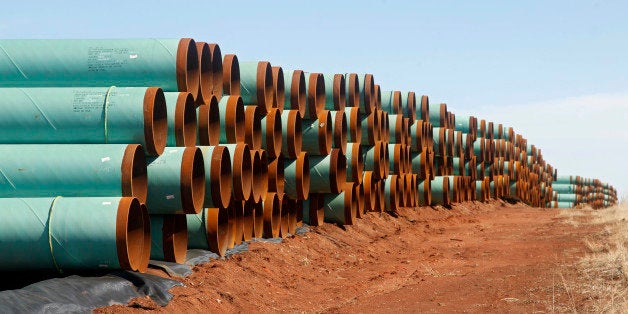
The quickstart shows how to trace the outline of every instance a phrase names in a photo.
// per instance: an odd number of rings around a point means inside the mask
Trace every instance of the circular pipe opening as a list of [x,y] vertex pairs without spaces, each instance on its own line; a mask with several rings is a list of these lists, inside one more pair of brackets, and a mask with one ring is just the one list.
[[374,109],[379,109],[380,111],[382,107],[381,98],[381,90],[380,85],[375,84],[374,86],[373,93],[373,97]]
[[360,93],[359,86],[358,75],[354,73],[350,73],[345,75],[346,90],[346,95],[347,99],[346,104],[349,107],[359,107],[359,97]]
[[[282,128],[281,113],[279,109],[273,108],[268,113],[266,117],[266,150],[268,154],[269,158],[275,158],[281,154],[282,144]],[[298,130],[301,130],[300,125]]]
[[279,236],[280,223],[281,215],[281,203],[277,194],[275,193],[268,193],[266,197],[263,205],[264,209],[263,218],[264,216],[263,231],[263,238],[275,238]]
[[196,104],[191,94],[189,93],[179,93],[176,104],[174,125],[176,145],[180,147],[188,147],[196,145],[197,118],[196,113]]
[[224,208],[228,207],[232,194],[233,184],[233,180],[230,155],[228,149],[223,146],[216,146],[213,150],[211,158],[210,186],[212,197],[212,201],[214,205]]
[[257,94],[257,105],[261,108],[263,115],[270,109],[274,107],[274,98],[275,90],[273,82],[273,78],[272,67],[270,63],[266,61],[258,61],[256,82]]
[[188,237],[187,228],[187,221],[185,215],[163,215],[163,240],[164,260],[170,262],[181,264],[185,262],[187,250]]
[[369,114],[374,111],[375,107],[374,101],[371,99],[374,98],[374,83],[372,74],[365,74],[363,78],[364,80],[362,90],[359,92],[362,93],[361,98],[363,98],[364,104],[363,103],[364,109],[364,113]]
[[364,206],[367,211],[376,211],[376,199],[377,187],[376,182],[373,177],[373,171],[365,171],[363,174],[362,184],[364,187]]
[[334,147],[341,150],[342,154],[346,154],[348,140],[347,139],[347,120],[344,111],[336,111],[334,117],[334,122],[333,137]]
[[203,207],[206,180],[205,177],[204,161],[200,149],[196,147],[186,147],[183,153],[182,160],[180,178],[181,178],[180,187],[182,207],[183,212],[187,214],[198,214]]
[[344,191],[344,203],[343,201],[344,209],[344,225],[353,225],[356,214],[357,207],[359,207],[358,199],[354,193],[354,188],[353,183],[344,183],[345,186],[343,187]]
[[309,170],[310,168],[309,157],[307,152],[301,152],[296,160],[296,179],[297,199],[304,200],[308,199],[310,188],[310,174]]
[[250,151],[252,163],[253,176],[252,187],[252,200],[258,202],[262,200],[262,183],[263,177],[262,170],[261,157],[258,150],[252,150]]
[[325,91],[324,78],[321,73],[310,73],[308,79],[307,104],[308,111],[309,115],[308,118],[316,118],[318,113],[324,109],[325,103]]
[[290,109],[299,111],[301,117],[305,117],[307,104],[307,96],[305,76],[304,72],[301,70],[294,70],[291,82],[290,97]]
[[134,270],[143,269],[145,240],[144,218],[140,203],[135,197],[122,197],[119,201],[116,218],[116,242],[118,261],[121,268],[127,270]]
[[198,55],[195,41],[190,38],[182,38],[179,42],[176,58],[176,73],[178,90],[181,92],[188,92],[192,93],[193,99],[197,99],[199,90],[200,80],[199,58]]
[[199,88],[197,100],[197,104],[200,105],[205,104],[209,102],[213,87],[212,84],[213,77],[210,48],[208,44],[204,42],[196,42],[196,46],[199,62],[200,71]]
[[246,125],[245,124],[246,118],[244,105],[241,96],[230,96],[228,99],[227,104],[225,122],[225,130],[227,137],[227,141],[231,143],[245,142],[245,138],[246,130],[242,127]]
[[285,89],[284,74],[282,68],[279,66],[273,66],[272,71],[274,91],[274,97],[273,108],[278,108],[280,112],[283,111],[285,100]]
[[227,248],[229,244],[230,237],[229,228],[230,230],[229,219],[229,213],[227,208],[206,208],[206,226],[208,245],[211,251],[221,256],[225,256]]
[[407,97],[407,103],[406,101],[407,107],[405,112],[410,121],[411,126],[417,118],[416,113],[416,96],[415,92],[411,91],[409,91]]
[[262,238],[263,234],[264,218],[263,214],[264,210],[263,202],[255,202],[251,200],[246,201],[253,210],[253,238]]
[[349,123],[349,134],[351,138],[351,142],[360,143],[361,139],[362,120],[360,118],[359,108],[351,108],[348,117],[347,116]]
[[145,203],[147,196],[147,166],[144,152],[141,145],[135,144],[128,144],[123,155],[121,166],[121,176],[122,196],[132,196],[137,198],[140,203]]
[[263,116],[262,109],[258,106],[245,106],[245,138],[244,142],[247,143],[252,150],[257,150],[262,148],[262,131],[261,120]]
[[212,95],[211,94],[209,103],[198,107],[197,109],[198,121],[198,134],[199,144],[203,146],[215,146],[219,144],[220,140],[220,113],[218,105],[218,100],[216,96]]
[[403,115],[402,104],[402,95],[400,91],[393,91],[392,94],[392,106],[393,112],[391,113],[398,115]]
[[238,57],[234,54],[225,54],[223,61],[223,76],[222,80],[223,84],[223,93],[230,95],[240,95],[240,71]]
[[[290,158],[295,158],[301,153],[302,143],[302,123],[301,114],[296,110],[287,110],[287,117],[282,117],[282,120],[287,118],[287,128],[285,136],[286,143],[285,148],[282,142],[282,146],[283,155]],[[282,125],[282,141],[283,141],[283,134],[284,130]]]
[[429,109],[429,97],[426,95],[422,95],[421,98],[421,102],[420,107],[421,105],[421,110],[422,120],[423,120],[428,123],[430,122]]
[[331,187],[330,185],[330,189],[332,193],[340,193],[343,191],[346,180],[346,171],[347,161],[345,155],[338,149],[332,149],[330,155],[330,174],[329,172]]
[[268,191],[269,177],[269,164],[268,155],[266,151],[262,150],[258,150],[260,160],[261,168],[261,174],[260,172],[261,180],[261,196],[259,200],[260,202],[265,197]]
[[346,104],[346,95],[345,76],[341,74],[335,74],[333,80],[333,90],[334,110],[340,111],[344,111]]
[[279,194],[284,194],[284,161],[283,156],[279,155],[275,159],[270,161],[268,167],[268,192],[275,192]]
[[363,180],[364,164],[362,146],[356,143],[352,143],[350,146],[351,152],[351,161],[347,161],[351,163],[351,172],[352,176],[349,180],[358,184],[362,184]]
[[299,225],[299,218],[297,213],[300,211],[302,212],[303,210],[303,206],[302,202],[299,201],[286,198],[288,202],[289,213],[289,217],[288,232],[291,234],[296,234],[296,230]]
[[318,116],[319,126],[318,130],[319,150],[320,155],[326,155],[330,153],[332,147],[333,133],[331,114],[328,110],[321,110]]
[[218,44],[214,43],[209,43],[208,46],[210,51],[211,67],[211,81],[212,86],[211,91],[214,96],[218,97],[222,97],[223,93],[223,67],[221,50]]
[[154,87],[150,87],[146,90],[143,102],[144,116],[144,141],[146,151],[149,156],[158,156],[162,154],[166,145],[168,129],[168,123],[165,97],[161,88]]
[[236,144],[233,156],[233,168],[232,172],[233,176],[233,199],[240,201],[249,199],[252,195],[253,166],[252,163],[250,149],[247,144],[241,143]]
[[310,206],[309,210],[310,226],[320,226],[324,224],[324,194],[311,193],[310,196]]

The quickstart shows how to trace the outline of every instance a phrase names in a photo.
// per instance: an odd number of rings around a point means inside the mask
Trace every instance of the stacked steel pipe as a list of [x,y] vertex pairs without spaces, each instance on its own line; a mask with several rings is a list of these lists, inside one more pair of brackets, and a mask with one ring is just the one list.
[[371,74],[335,74],[288,70],[265,61],[240,62],[235,54],[222,55],[219,45],[185,39],[1,40],[0,73],[0,151],[5,156],[0,164],[0,203],[10,214],[0,231],[0,247],[10,253],[0,263],[5,269],[38,269],[115,268],[146,271],[149,259],[184,262],[187,248],[206,249],[224,256],[227,249],[254,238],[288,237],[303,223],[315,226],[325,223],[353,224],[369,211],[394,213],[400,207],[416,207],[505,198],[540,207],[573,207],[586,202],[597,209],[617,203],[616,189],[598,180],[575,177],[557,177],[557,171],[543,159],[541,151],[510,127],[469,116],[455,116],[444,103],[430,104],[427,96],[409,92],[383,90]]

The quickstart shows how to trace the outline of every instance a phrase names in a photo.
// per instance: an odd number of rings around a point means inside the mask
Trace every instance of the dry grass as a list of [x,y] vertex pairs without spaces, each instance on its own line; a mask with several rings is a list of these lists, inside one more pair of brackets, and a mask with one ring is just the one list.
[[[584,307],[576,310],[591,312],[618,313],[625,313],[628,308],[628,203],[625,202],[610,208],[598,210],[583,209],[577,210],[567,210],[575,213],[560,213],[567,223],[576,226],[583,223],[603,225],[602,231],[582,240],[589,252],[575,264],[580,276],[578,282],[569,284],[573,289],[577,289],[588,301]],[[580,215],[588,215],[589,219],[583,219]]]

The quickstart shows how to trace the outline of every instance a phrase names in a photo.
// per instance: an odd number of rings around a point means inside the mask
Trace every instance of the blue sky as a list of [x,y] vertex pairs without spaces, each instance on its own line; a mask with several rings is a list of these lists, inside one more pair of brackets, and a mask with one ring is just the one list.
[[625,159],[628,155],[628,21],[628,1],[267,1],[176,1],[109,1],[88,3],[81,1],[13,1],[4,5],[0,13],[0,38],[78,38],[191,37],[198,40],[218,43],[224,53],[236,53],[241,60],[267,60],[276,65],[326,73],[363,72],[373,73],[376,81],[385,90],[410,90],[429,95],[432,102],[446,102],[454,113],[475,115],[512,126],[543,150],[545,158],[562,173],[598,177],[615,185],[624,193],[628,193],[628,170]]

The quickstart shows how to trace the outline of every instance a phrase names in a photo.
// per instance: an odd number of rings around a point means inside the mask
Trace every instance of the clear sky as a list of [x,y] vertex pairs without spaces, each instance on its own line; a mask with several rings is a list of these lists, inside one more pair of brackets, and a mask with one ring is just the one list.
[[223,53],[236,53],[241,61],[266,60],[286,68],[328,73],[371,72],[383,90],[409,90],[428,95],[432,103],[446,102],[451,111],[458,114],[471,114],[513,127],[541,149],[546,160],[559,169],[559,173],[597,177],[614,185],[624,194],[628,193],[628,48],[628,1],[307,1],[106,1],[12,1],[5,3],[0,11],[0,38],[92,38],[191,37],[197,40],[218,43]]

